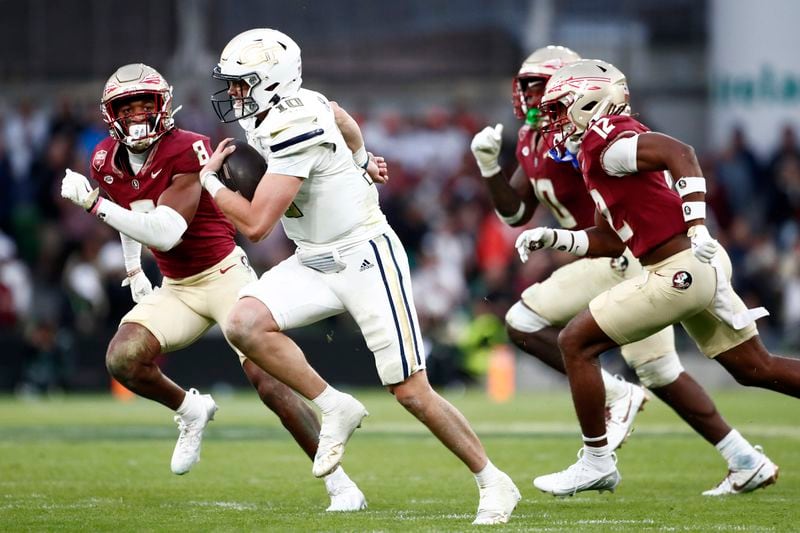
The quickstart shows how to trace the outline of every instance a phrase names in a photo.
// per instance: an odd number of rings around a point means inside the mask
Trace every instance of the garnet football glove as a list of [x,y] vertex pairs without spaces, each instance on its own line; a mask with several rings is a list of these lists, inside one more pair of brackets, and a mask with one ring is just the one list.
[[520,234],[516,241],[515,246],[522,262],[527,262],[530,252],[544,248],[552,248],[561,251],[567,252],[577,256],[585,256],[588,250],[588,234],[584,231],[573,231],[561,229],[556,229],[544,227],[538,227],[530,230],[527,230]]
[[696,258],[702,262],[709,263],[715,255],[719,246],[718,241],[710,237],[708,230],[704,225],[696,225],[690,227],[687,234],[691,240],[691,249]]
[[503,125],[498,123],[494,128],[488,126],[476,134],[473,139],[470,146],[482,176],[488,178],[500,173],[501,169],[498,163],[498,157],[501,149]]
[[133,275],[125,278],[122,282],[121,287],[130,286],[132,298],[135,303],[139,303],[145,296],[153,292],[152,284],[145,273],[141,269]]
[[90,183],[86,177],[79,173],[75,172],[70,169],[66,169],[66,173],[62,180],[61,195],[64,198],[69,200],[88,211],[92,209],[97,202],[99,193],[99,189],[92,189]]

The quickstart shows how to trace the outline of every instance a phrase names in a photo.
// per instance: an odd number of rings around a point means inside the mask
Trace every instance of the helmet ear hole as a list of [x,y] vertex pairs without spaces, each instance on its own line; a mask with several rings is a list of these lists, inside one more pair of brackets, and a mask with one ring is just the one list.
[[581,107],[582,112],[583,111],[590,111],[596,106],[598,102],[596,100],[588,103]]
[[279,84],[279,82],[276,82],[266,87],[266,91],[271,92],[275,90]]

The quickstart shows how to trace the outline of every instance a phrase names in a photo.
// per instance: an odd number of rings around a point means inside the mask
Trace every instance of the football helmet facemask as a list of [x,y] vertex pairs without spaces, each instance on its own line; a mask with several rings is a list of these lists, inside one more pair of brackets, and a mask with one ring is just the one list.
[[625,76],[621,71],[609,63],[599,60],[581,60],[565,66],[553,75],[547,83],[540,105],[543,115],[547,117],[548,123],[546,130],[554,133],[556,142],[578,142],[593,121],[604,115],[617,115],[629,113],[629,92]]
[[[139,63],[125,65],[119,68],[106,82],[101,100],[101,110],[104,122],[108,125],[110,136],[136,152],[144,151],[174,126],[172,106],[172,88],[156,70],[146,65]],[[118,111],[125,103],[138,99],[147,100],[152,99],[155,110],[131,115],[119,116]]]
[[[222,122],[233,122],[268,110],[282,99],[293,96],[300,89],[302,82],[301,54],[298,45],[289,37],[278,30],[262,28],[243,32],[232,39],[223,50],[218,64],[213,71],[212,77],[225,82],[225,88],[214,93],[211,98],[213,108]],[[243,93],[239,96],[231,95],[230,90],[233,84],[239,84]]]
[[538,101],[531,101],[531,97],[527,93],[528,89],[538,83],[544,85],[551,76],[559,69],[565,65],[582,59],[579,55],[567,47],[554,45],[550,45],[538,49],[527,57],[512,82],[512,100],[515,116],[519,119],[524,119],[529,111],[538,105]]

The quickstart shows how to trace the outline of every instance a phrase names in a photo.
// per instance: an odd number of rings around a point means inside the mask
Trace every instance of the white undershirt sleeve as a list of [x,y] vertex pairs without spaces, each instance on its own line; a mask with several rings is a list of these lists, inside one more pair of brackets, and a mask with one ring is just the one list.
[[638,135],[634,135],[617,139],[603,152],[602,163],[603,168],[607,174],[611,176],[620,177],[638,172],[637,163],[637,155]]

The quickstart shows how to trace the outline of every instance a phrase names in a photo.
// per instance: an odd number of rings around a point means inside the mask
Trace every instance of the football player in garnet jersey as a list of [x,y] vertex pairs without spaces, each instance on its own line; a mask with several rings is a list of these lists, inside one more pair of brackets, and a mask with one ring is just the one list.
[[[84,176],[68,170],[62,182],[61,194],[120,232],[127,275],[123,285],[129,285],[136,305],[125,315],[107,350],[106,363],[109,373],[132,391],[174,410],[180,433],[170,464],[174,474],[185,474],[199,459],[203,431],[218,409],[213,399],[193,389],[185,391],[161,372],[155,361],[160,354],[175,351],[194,342],[215,323],[223,325],[240,289],[256,279],[245,254],[234,242],[235,229],[198,183],[198,172],[211,155],[208,137],[173,127],[172,89],[157,71],[141,63],[121,66],[107,81],[100,104],[111,136],[97,144],[91,160],[91,175],[108,196],[103,199]],[[287,387],[253,364],[237,350],[244,372],[264,403],[275,413],[310,458],[316,454],[320,425],[312,409]],[[331,499],[330,511],[360,510],[366,506],[363,494],[340,468],[324,480]],[[164,277],[162,287],[154,289],[139,264],[142,243],[150,248]]]
[[[607,349],[641,339],[679,321],[705,355],[717,361],[741,384],[774,390],[792,396],[800,396],[800,361],[769,354],[760,341],[754,321],[768,313],[762,308],[749,310],[731,287],[731,263],[725,250],[710,236],[705,224],[705,181],[693,149],[676,139],[652,131],[630,116],[628,86],[624,75],[614,66],[599,60],[582,60],[562,68],[548,82],[540,105],[555,136],[555,151],[577,158],[587,187],[598,209],[597,227],[576,232],[564,229],[538,228],[523,232],[517,243],[522,257],[539,248],[558,248],[580,256],[617,256],[626,245],[646,269],[643,275],[624,282],[595,297],[586,309],[569,322],[558,338],[584,440],[583,456],[565,471],[536,478],[533,483],[541,490],[562,496],[584,490],[612,490],[620,481],[616,460],[607,441],[603,412],[604,392],[596,358]],[[757,448],[756,453],[745,453],[719,485],[703,494],[715,496],[745,492],[774,483],[779,468]],[[716,445],[723,454],[731,454],[746,444],[733,431]]]
[[[546,120],[538,115],[538,106],[547,81],[561,66],[579,60],[577,54],[563,47],[549,46],[536,51],[526,59],[514,81],[513,92],[514,111],[518,118],[528,117],[518,134],[517,157],[519,164],[509,183],[502,174],[497,163],[501,139],[496,128],[486,128],[475,136],[472,147],[500,217],[511,226],[527,224],[540,202],[545,205],[564,229],[579,230],[594,226],[595,205],[585,187],[580,171],[569,162],[556,162],[548,153],[551,144],[541,130]],[[640,276],[643,271],[640,263],[627,249],[620,258],[581,258],[559,269],[549,278],[528,288],[505,316],[510,339],[523,350],[539,358],[554,369],[564,373],[564,365],[556,338],[567,322],[588,306],[591,299],[624,280]],[[696,431],[719,449],[732,471],[756,457],[758,451],[726,423],[705,391],[683,368],[675,350],[672,325],[645,339],[623,345],[621,351],[627,363],[636,371],[641,383],[669,405]],[[607,438],[611,449],[615,449],[629,432],[641,395],[640,388],[614,378],[601,369],[609,414],[606,419]]]
[[268,168],[251,202],[227,189],[216,177],[224,159],[232,150],[227,139],[220,144],[200,173],[200,180],[220,208],[250,240],[260,240],[269,234],[280,219],[286,232],[297,245],[296,253],[271,269],[240,292],[240,299],[229,316],[227,330],[231,340],[254,362],[316,404],[322,412],[320,443],[312,471],[317,476],[325,475],[340,463],[348,440],[368,412],[358,400],[329,386],[306,361],[302,351],[284,332],[347,311],[358,324],[373,355],[381,381],[407,410],[425,424],[474,474],[481,494],[475,524],[494,524],[507,522],[521,495],[510,478],[490,463],[482,444],[462,415],[431,388],[426,376],[421,334],[412,296],[409,268],[405,250],[379,207],[377,189],[363,170],[371,163],[363,146],[354,152],[348,151],[334,122],[334,110],[323,94],[301,88],[301,58],[299,46],[284,33],[270,29],[254,29],[236,36],[225,48],[213,76],[226,84],[211,100],[222,121],[237,122],[244,128],[248,141],[268,159]]

